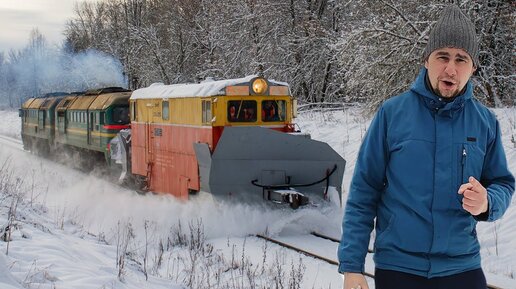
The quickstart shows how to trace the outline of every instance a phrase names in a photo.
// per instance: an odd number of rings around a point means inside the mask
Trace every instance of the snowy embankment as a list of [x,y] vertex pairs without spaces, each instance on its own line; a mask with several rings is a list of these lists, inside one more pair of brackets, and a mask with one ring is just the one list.
[[[39,158],[21,150],[20,145],[0,139],[0,185],[9,184],[8,188],[0,186],[0,226],[11,226],[11,242],[0,241],[0,288],[157,288],[246,288],[266,286],[276,288],[341,288],[342,279],[334,266],[291,252],[250,236],[257,233],[267,232],[271,235],[293,238],[298,243],[311,242],[306,233],[313,230],[339,237],[342,209],[334,204],[321,208],[306,208],[296,211],[275,209],[264,205],[229,204],[216,202],[207,194],[201,194],[186,204],[168,196],[140,195],[98,178],[95,174],[87,175],[56,163]],[[343,187],[345,191],[349,184],[359,146],[369,122],[355,109],[335,112],[304,112],[297,121],[301,128],[315,139],[327,142],[347,160]],[[493,224],[480,224],[478,229],[481,242],[484,269],[488,272],[488,279],[505,288],[516,288],[516,234],[513,230],[516,222],[516,206],[513,199],[513,204],[503,219]],[[510,141],[515,117],[514,110],[496,110],[503,128],[504,142],[512,171],[516,173],[516,150]],[[0,135],[19,139],[20,122],[16,111],[0,111],[3,124],[0,128]],[[324,249],[330,256],[337,246],[330,244]]]

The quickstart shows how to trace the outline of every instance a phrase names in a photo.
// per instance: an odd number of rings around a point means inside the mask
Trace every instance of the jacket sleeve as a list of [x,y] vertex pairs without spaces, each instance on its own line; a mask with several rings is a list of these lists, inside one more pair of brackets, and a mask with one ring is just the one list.
[[364,265],[371,233],[376,215],[377,204],[384,189],[385,185],[385,173],[388,160],[387,127],[387,122],[384,108],[382,106],[373,119],[361,146],[356,163],[353,176],[350,187],[342,225],[342,238],[338,249],[339,267],[338,269],[340,273],[349,272],[364,272]]
[[488,145],[484,161],[484,165],[481,178],[481,182],[487,189],[489,207],[487,212],[476,217],[477,220],[482,221],[494,221],[502,217],[510,204],[515,187],[515,179],[509,170],[506,157],[502,143],[500,127],[498,121],[496,120],[494,136]]

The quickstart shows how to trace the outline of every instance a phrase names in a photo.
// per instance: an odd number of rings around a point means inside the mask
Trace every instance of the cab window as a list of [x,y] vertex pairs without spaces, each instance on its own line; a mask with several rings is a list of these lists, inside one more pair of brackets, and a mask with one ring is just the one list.
[[266,122],[270,122],[285,121],[286,117],[286,101],[282,100],[264,100],[266,101],[262,101],[261,107],[262,117],[262,121]]
[[233,122],[255,122],[257,119],[256,115],[257,107],[257,102],[253,100],[237,100],[233,101],[228,101],[227,112],[227,117],[228,121]]
[[162,116],[163,120],[169,120],[169,102],[167,101],[163,101],[162,104]]
[[129,109],[127,106],[124,106],[120,107],[114,107],[112,113],[112,117],[113,123],[119,123],[124,124],[129,123]]
[[131,118],[134,122],[136,119],[136,104],[135,102],[131,102],[130,107],[131,105]]
[[202,103],[202,121],[204,124],[208,124],[211,123],[212,118],[211,107],[211,101],[209,100],[203,100]]

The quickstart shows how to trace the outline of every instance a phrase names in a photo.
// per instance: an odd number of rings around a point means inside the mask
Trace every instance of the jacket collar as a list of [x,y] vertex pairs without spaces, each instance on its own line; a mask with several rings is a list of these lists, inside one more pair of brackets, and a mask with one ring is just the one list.
[[462,110],[464,106],[464,103],[472,98],[473,89],[471,81],[468,82],[464,91],[461,95],[457,96],[453,101],[449,102],[443,101],[441,97],[437,96],[432,89],[427,86],[426,81],[427,69],[423,67],[410,90],[420,96],[423,100],[427,108],[439,115],[447,116],[452,117],[454,113]]

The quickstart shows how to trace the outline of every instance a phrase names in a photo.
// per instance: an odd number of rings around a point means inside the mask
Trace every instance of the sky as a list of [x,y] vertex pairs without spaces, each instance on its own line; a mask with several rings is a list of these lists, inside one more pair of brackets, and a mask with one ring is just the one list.
[[[74,4],[80,1],[74,0],[0,0],[0,52],[6,53],[11,49],[18,50],[22,48],[27,44],[30,33],[32,29],[37,28],[45,37],[49,45],[60,45],[64,39],[63,33],[66,21],[74,16]],[[94,2],[99,0],[86,0],[84,1]]]

